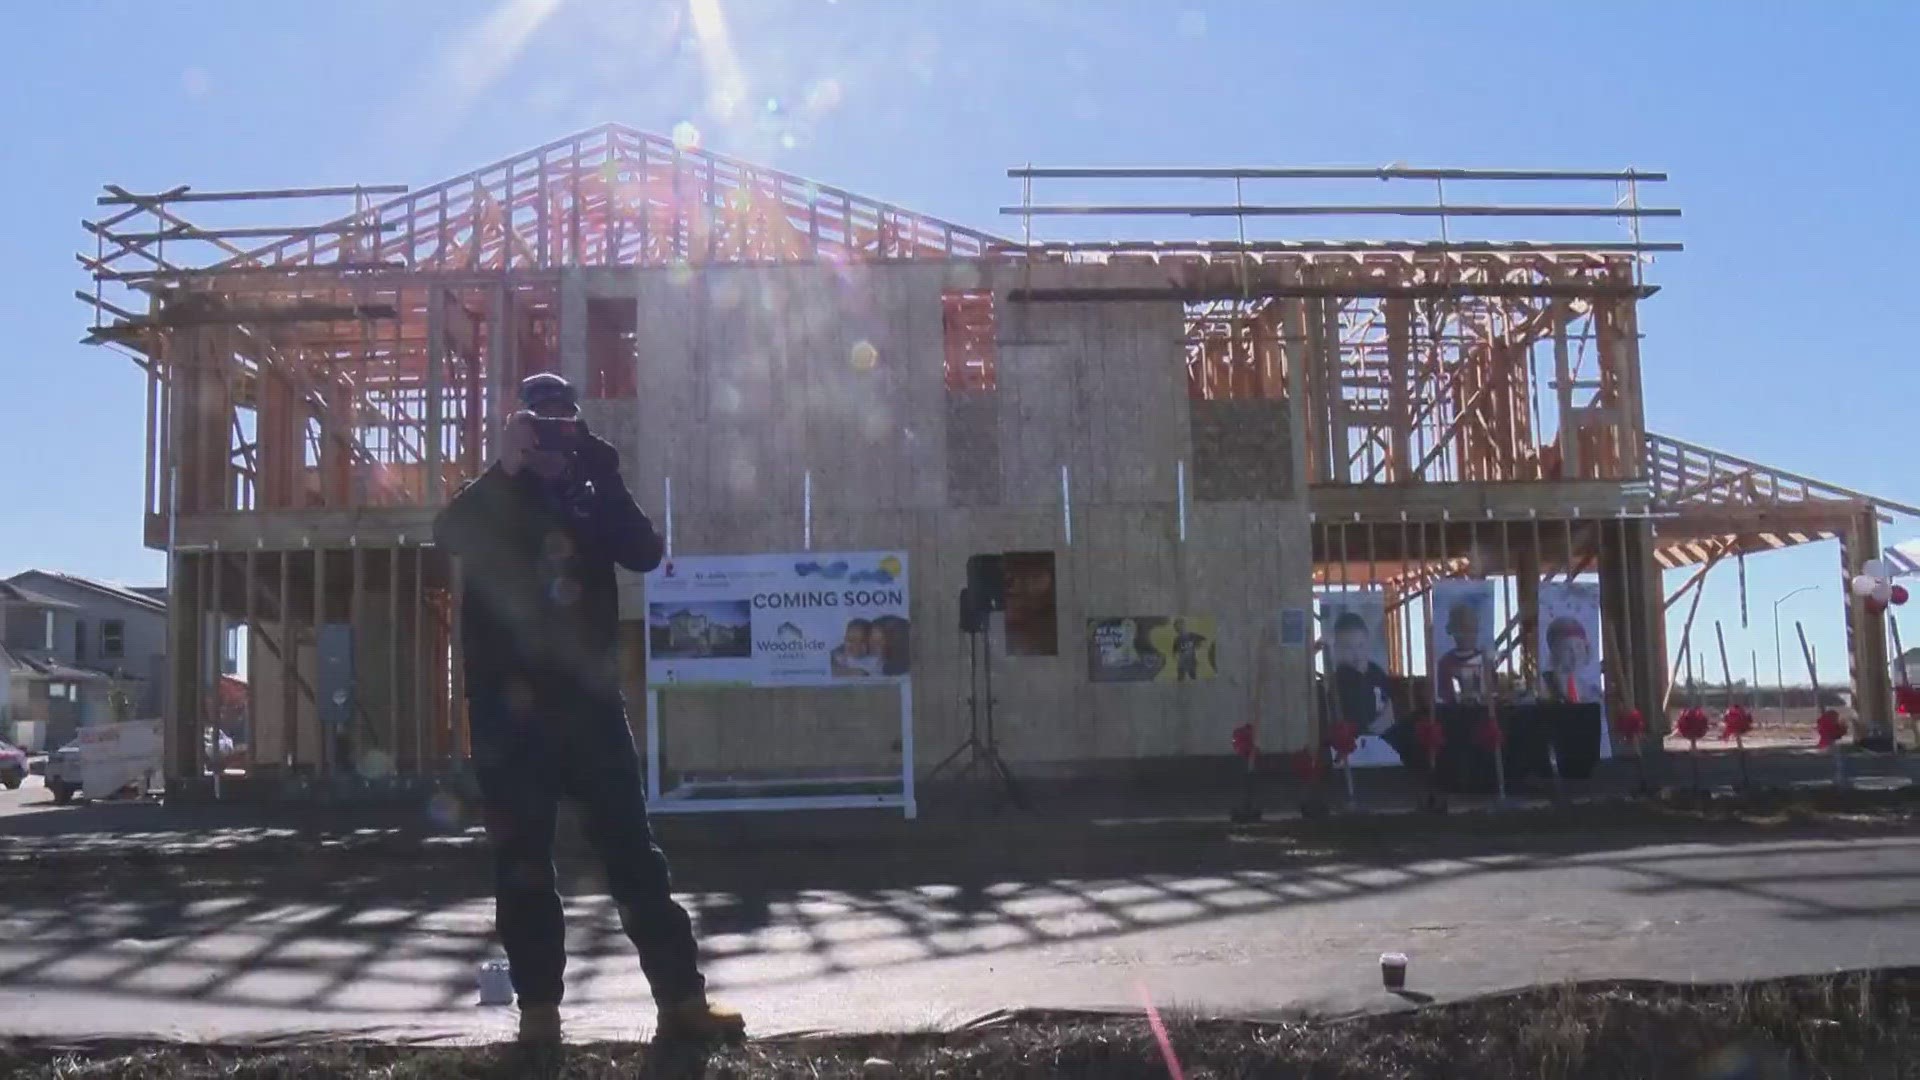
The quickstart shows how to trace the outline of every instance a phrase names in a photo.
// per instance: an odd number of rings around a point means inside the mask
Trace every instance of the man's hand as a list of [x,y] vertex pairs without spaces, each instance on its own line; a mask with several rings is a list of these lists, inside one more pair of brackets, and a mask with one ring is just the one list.
[[588,433],[583,436],[582,442],[576,454],[576,461],[581,475],[588,479],[612,478],[618,475],[620,468],[620,460],[618,452],[612,444],[599,436]]
[[535,448],[535,436],[532,413],[523,410],[512,414],[507,420],[502,430],[501,447],[497,462],[507,474],[516,475],[526,468],[529,453]]

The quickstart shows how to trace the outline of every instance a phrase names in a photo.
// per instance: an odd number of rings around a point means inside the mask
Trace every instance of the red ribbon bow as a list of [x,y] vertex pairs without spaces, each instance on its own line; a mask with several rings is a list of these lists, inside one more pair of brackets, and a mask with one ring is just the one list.
[[1480,747],[1490,752],[1497,751],[1504,745],[1505,733],[1497,719],[1490,715],[1478,725],[1475,731],[1475,740]]
[[1303,748],[1292,755],[1294,771],[1299,778],[1306,781],[1313,781],[1321,775],[1323,768],[1323,763],[1320,755],[1311,749]]
[[1898,714],[1914,717],[1920,717],[1920,689],[1912,686],[1902,686],[1894,688]]
[[1358,732],[1356,725],[1349,721],[1340,721],[1332,726],[1328,733],[1328,745],[1337,756],[1344,759],[1351,756],[1357,746]]
[[1443,748],[1446,738],[1444,727],[1432,716],[1424,716],[1415,723],[1414,731],[1417,743],[1431,755],[1435,755]]
[[1641,710],[1636,708],[1628,710],[1618,718],[1616,725],[1620,737],[1630,743],[1636,743],[1644,736],[1647,727],[1645,717]]
[[1250,762],[1255,756],[1257,752],[1255,741],[1253,724],[1249,723],[1235,728],[1232,733],[1232,745],[1235,755]]
[[1678,733],[1690,742],[1695,743],[1707,734],[1711,722],[1704,708],[1696,706],[1685,710],[1680,714],[1676,726]]
[[1723,718],[1723,733],[1725,738],[1739,740],[1752,731],[1755,721],[1753,714],[1742,705],[1734,704],[1725,711]]
[[1848,728],[1846,723],[1834,709],[1827,709],[1819,715],[1816,725],[1816,729],[1819,739],[1818,748],[1825,749],[1833,745],[1845,736]]

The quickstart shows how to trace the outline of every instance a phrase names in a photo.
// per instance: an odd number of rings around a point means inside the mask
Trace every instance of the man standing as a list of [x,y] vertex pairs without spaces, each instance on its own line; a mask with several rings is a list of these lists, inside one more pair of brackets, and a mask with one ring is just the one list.
[[520,384],[521,409],[506,422],[498,461],[452,500],[435,523],[435,543],[459,559],[463,577],[462,637],[474,763],[495,866],[496,918],[520,1007],[520,1039],[531,1042],[558,1042],[565,956],[563,916],[552,860],[558,804],[563,797],[579,803],[588,838],[603,862],[623,928],[636,948],[657,1007],[659,1037],[702,1042],[737,1037],[744,1031],[739,1013],[708,1003],[689,914],[671,896],[667,862],[651,836],[637,756],[620,691],[614,565],[649,572],[662,561],[663,542],[624,485],[615,448],[585,429],[571,385],[555,374],[538,374]]

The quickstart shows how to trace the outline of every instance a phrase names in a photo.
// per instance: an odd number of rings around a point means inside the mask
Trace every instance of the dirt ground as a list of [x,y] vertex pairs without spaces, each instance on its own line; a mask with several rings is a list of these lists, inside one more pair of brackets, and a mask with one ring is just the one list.
[[449,1049],[361,1046],[297,1049],[130,1044],[77,1047],[22,1041],[0,1046],[0,1075],[27,1080],[199,1080],[234,1077],[336,1078],[374,1076],[403,1080],[453,1078],[682,1076],[827,1080],[895,1075],[966,1080],[1015,1077],[1098,1077],[1107,1080],[1246,1077],[1399,1080],[1470,1076],[1487,1080],[1662,1080],[1669,1078],[1910,1077],[1920,1056],[1920,969],[1896,969],[1728,986],[1680,986],[1640,983],[1569,985],[1357,1019],[1254,1024],[1161,1013],[1125,1018],[1026,1013],[955,1033],[767,1041],[712,1052],[664,1045],[596,1044],[540,1054],[502,1045]]

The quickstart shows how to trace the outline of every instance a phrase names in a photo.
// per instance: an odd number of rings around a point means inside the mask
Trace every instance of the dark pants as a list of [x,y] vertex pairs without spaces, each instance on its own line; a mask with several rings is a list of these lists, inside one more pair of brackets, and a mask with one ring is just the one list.
[[522,1005],[560,1003],[566,962],[562,908],[553,859],[558,803],[568,797],[580,807],[587,838],[602,861],[622,925],[636,949],[656,1003],[676,1002],[704,992],[690,916],[671,896],[668,864],[650,832],[638,757],[618,690],[585,691],[563,686],[532,692],[477,692],[470,700],[474,760],[486,826],[494,853],[497,927],[510,963],[512,982]]

